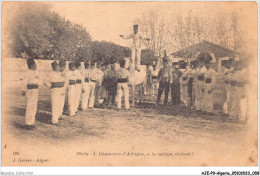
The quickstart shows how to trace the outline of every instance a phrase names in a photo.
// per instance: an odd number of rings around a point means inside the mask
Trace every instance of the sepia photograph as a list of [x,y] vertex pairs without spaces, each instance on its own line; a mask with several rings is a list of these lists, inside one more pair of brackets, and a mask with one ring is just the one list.
[[1,34],[1,166],[8,166],[256,166],[258,162],[258,3],[253,1],[229,1],[215,2],[199,1],[161,2],[157,1],[145,2],[138,1],[112,2],[57,2],[47,1],[35,2],[31,1],[23,2],[2,2],[1,13],[2,17]]

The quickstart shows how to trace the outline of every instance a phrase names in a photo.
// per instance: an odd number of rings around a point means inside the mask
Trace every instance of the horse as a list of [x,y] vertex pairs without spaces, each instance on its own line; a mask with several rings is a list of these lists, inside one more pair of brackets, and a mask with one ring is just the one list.
[[[125,58],[126,62],[125,68],[129,70],[130,74],[129,82],[129,86],[131,94],[132,95],[130,100],[131,100],[132,103],[131,104],[133,107],[135,104],[135,99],[136,87],[139,86],[141,85],[139,84],[144,84],[140,86],[143,86],[144,88],[144,93],[146,89],[146,80],[147,78],[146,65],[141,65],[140,67],[140,71],[138,71],[134,69],[134,65],[132,65],[129,58]],[[158,72],[157,70],[161,67],[159,62],[157,62],[155,71],[156,70],[158,74]]]

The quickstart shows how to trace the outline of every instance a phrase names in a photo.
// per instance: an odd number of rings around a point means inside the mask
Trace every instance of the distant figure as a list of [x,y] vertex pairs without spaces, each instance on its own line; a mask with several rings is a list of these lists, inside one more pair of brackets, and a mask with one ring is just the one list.
[[147,40],[147,41],[151,40],[147,38],[143,38],[138,32],[138,25],[134,24],[136,25],[133,25],[133,31],[135,32],[127,36],[121,35],[119,36],[122,37],[124,39],[132,39],[133,41],[131,49],[131,64],[133,64],[134,65],[136,70],[140,71],[141,54],[141,50],[142,40]]
[[27,101],[26,111],[25,115],[25,119],[26,129],[31,130],[35,128],[34,124],[35,122],[35,116],[37,111],[38,97],[38,86],[40,81],[39,77],[39,73],[37,69],[34,59],[28,59],[27,61],[27,65],[29,70],[26,71],[23,79],[22,94],[22,95],[26,95]]
[[159,84],[158,83],[158,77],[159,69],[156,68],[156,64],[153,64],[152,68],[151,69],[151,85],[152,83],[151,88],[151,93],[153,97],[156,93],[156,92],[158,89]]
[[234,65],[234,69],[231,73],[229,77],[229,81],[231,85],[230,90],[230,106],[229,115],[230,119],[234,120],[235,121],[242,121],[247,120],[247,97],[246,93],[247,93],[246,89],[248,76],[248,72],[247,71],[243,66],[240,60]]
[[151,65],[152,64],[147,64],[146,71],[146,91],[148,94],[148,96],[151,96],[152,94],[152,69],[153,69]]
[[172,73],[173,81],[171,85],[171,87],[172,101],[173,105],[179,105],[180,103],[180,78],[182,74],[182,73],[179,69],[179,67],[178,62],[174,62],[172,65],[172,70],[173,68]]
[[182,94],[183,102],[186,107],[189,107],[190,105],[190,97],[188,89],[189,88],[188,84],[189,86],[190,74],[191,70],[189,66],[187,64],[186,69],[182,74],[181,82],[182,86]]
[[169,92],[170,84],[172,84],[172,73],[170,67],[168,65],[168,59],[169,58],[165,57],[163,59],[163,68],[161,68],[158,74],[159,84],[157,100],[157,104],[155,105],[159,105],[161,96],[164,90],[165,94],[164,105],[167,105],[168,101],[168,96]]
[[229,77],[232,75],[233,67],[231,65],[231,61],[229,60],[228,59],[224,65],[225,69],[224,70],[223,76],[224,80],[224,86],[225,100],[223,104],[223,111],[225,114],[229,114],[230,104],[230,93],[231,85],[229,81]]

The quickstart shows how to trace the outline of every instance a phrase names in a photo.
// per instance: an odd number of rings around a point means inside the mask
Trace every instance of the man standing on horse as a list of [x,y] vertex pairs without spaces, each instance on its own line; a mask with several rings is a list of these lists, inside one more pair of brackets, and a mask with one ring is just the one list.
[[147,40],[147,41],[151,40],[147,38],[143,38],[138,32],[138,25],[137,24],[133,25],[133,31],[135,32],[127,36],[121,35],[120,36],[121,38],[126,39],[132,39],[133,41],[131,49],[131,64],[134,65],[136,70],[140,71],[141,55],[141,48],[142,40]]

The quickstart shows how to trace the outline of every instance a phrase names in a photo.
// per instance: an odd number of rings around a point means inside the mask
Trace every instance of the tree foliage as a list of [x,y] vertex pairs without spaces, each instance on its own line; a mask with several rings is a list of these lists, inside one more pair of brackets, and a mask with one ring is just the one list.
[[153,60],[155,60],[155,55],[154,51],[153,51],[149,49],[144,49],[146,50],[142,50],[141,55],[141,63],[142,65],[153,64]]
[[113,59],[119,60],[122,59],[127,56],[130,56],[130,52],[131,52],[129,48],[118,45],[110,42],[102,41],[93,41],[92,44],[92,60],[95,61],[99,61],[108,62],[112,60]]
[[29,57],[37,59],[57,59],[62,58],[66,60],[76,60],[74,59],[84,60],[89,59],[91,55],[91,38],[86,29],[81,26],[77,24],[73,24],[69,21],[62,18],[56,13],[51,11],[49,6],[41,3],[32,3],[28,2],[21,6],[20,11],[15,19],[10,31],[11,44],[11,48],[12,52],[15,57],[21,57],[25,53]]

